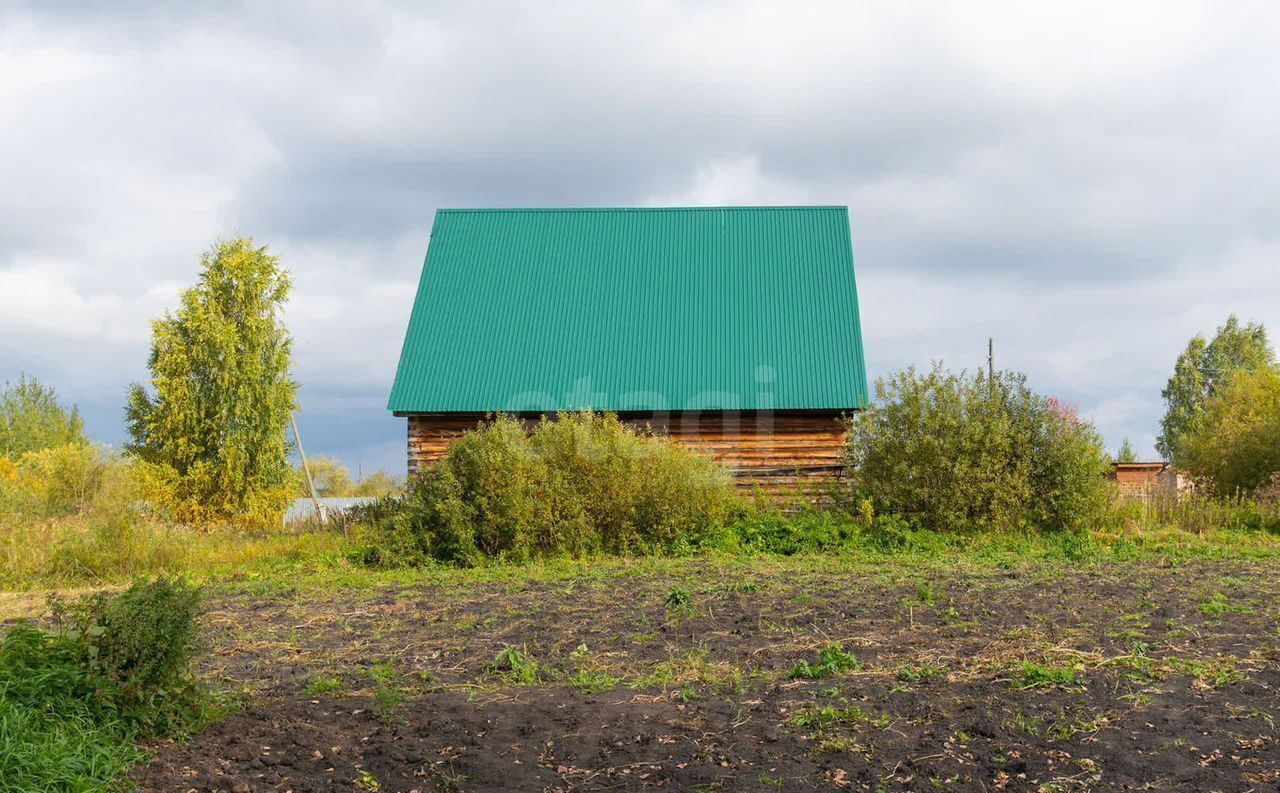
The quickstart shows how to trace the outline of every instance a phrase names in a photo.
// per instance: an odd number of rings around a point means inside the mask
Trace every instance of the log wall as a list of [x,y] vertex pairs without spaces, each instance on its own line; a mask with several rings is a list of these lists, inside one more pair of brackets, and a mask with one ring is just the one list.
[[[715,459],[730,470],[741,487],[747,489],[759,488],[776,495],[799,491],[815,491],[829,483],[838,475],[844,440],[844,428],[838,412],[778,412],[768,413],[734,413],[728,412],[680,413],[663,416],[646,415],[620,416],[626,423],[639,427],[649,427]],[[408,419],[408,468],[411,475],[439,459],[451,443],[485,419],[480,414],[409,414]],[[537,417],[525,417],[528,422],[536,421]]]

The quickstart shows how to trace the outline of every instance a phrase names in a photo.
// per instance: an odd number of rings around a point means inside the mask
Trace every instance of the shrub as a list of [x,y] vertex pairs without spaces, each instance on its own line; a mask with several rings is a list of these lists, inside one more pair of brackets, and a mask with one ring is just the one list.
[[136,478],[129,463],[105,447],[69,444],[27,453],[17,460],[0,464],[0,509],[33,517],[52,518],[93,511],[115,518],[123,516],[136,495]]
[[182,727],[189,719],[199,696],[189,666],[198,646],[199,591],[181,579],[159,578],[151,582],[138,582],[120,594],[99,593],[70,604],[55,602],[54,614],[60,625],[62,638],[69,642],[76,664],[83,670],[97,707],[148,733],[165,733]]
[[923,375],[912,368],[877,382],[877,404],[851,418],[846,456],[848,497],[868,500],[876,512],[902,516],[920,527],[943,531],[1008,530],[1082,530],[1104,515],[1109,493],[1104,478],[1109,462],[1096,429],[1056,401],[1033,393],[1021,374],[999,373],[991,380],[985,374],[949,373],[937,366]]
[[15,626],[0,642],[0,786],[7,790],[44,791],[111,789],[114,778],[143,756],[131,743],[137,737],[183,732],[204,716],[204,700],[188,669],[195,644],[196,591],[180,581],[139,582],[120,595],[99,595],[55,608],[62,618],[57,630],[49,631],[28,624]]
[[740,505],[729,474],[711,460],[666,439],[631,429],[612,416],[586,413],[541,420],[531,431],[514,418],[500,417],[463,436],[436,465],[413,481],[404,500],[394,504],[386,501],[359,513],[374,522],[370,544],[356,552],[355,558],[374,565],[417,564],[430,559],[472,565],[484,556],[517,561],[559,555],[671,551],[692,546],[734,516]]

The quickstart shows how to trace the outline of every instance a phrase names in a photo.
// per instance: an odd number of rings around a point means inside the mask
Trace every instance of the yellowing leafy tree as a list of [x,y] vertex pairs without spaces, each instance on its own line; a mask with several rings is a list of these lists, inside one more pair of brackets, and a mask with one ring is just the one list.
[[[308,457],[308,465],[318,497],[376,497],[398,495],[404,492],[404,481],[380,469],[357,481],[353,478],[348,468],[335,457],[327,456]],[[303,473],[299,467],[296,473],[297,488],[296,493],[298,497],[309,497],[309,493]]]
[[295,405],[296,384],[290,377],[291,340],[279,317],[292,283],[277,258],[244,237],[216,244],[202,256],[200,282],[182,295],[179,310],[152,323],[153,340],[148,363],[154,394],[137,384],[130,388],[125,420],[132,440],[127,448],[143,462],[154,502],[173,517],[183,521],[261,525],[278,522],[291,494],[292,474],[288,461],[287,421]]
[[86,445],[88,441],[81,418],[74,406],[68,411],[59,404],[55,390],[30,377],[21,375],[15,384],[6,383],[0,390],[0,456],[16,459],[28,452],[67,445]]
[[1182,467],[1185,463],[1180,458],[1179,443],[1183,436],[1194,431],[1196,422],[1203,416],[1206,404],[1221,384],[1228,383],[1236,372],[1261,370],[1275,366],[1275,354],[1269,345],[1265,328],[1261,323],[1241,324],[1235,315],[1231,315],[1210,342],[1200,335],[1193,337],[1175,362],[1175,370],[1162,393],[1167,408],[1156,445],[1161,455]]
[[1274,474],[1280,471],[1280,372],[1274,366],[1258,370],[1237,372],[1206,401],[1203,413],[1190,432],[1181,439],[1178,449],[1181,467],[1222,495],[1248,494],[1271,481]]

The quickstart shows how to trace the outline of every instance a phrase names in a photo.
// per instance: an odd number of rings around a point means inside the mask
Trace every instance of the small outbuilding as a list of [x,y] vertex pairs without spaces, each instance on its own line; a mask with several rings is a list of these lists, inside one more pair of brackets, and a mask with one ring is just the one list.
[[533,419],[566,411],[609,411],[631,424],[648,426],[718,458],[744,483],[772,488],[828,476],[839,469],[846,414],[867,406],[868,395],[847,208],[841,206],[785,207],[534,209],[441,209],[437,213],[389,404],[394,415],[408,418],[408,469],[411,474],[436,461],[460,434],[497,412]]
[[1122,496],[1144,500],[1148,500],[1160,497],[1176,496],[1190,490],[1190,481],[1172,469],[1169,463],[1160,461],[1148,462],[1113,462],[1109,477],[1114,482]]

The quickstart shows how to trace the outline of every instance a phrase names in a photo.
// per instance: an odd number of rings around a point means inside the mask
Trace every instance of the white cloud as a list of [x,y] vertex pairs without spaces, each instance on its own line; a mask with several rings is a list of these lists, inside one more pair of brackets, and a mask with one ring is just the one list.
[[148,325],[194,279],[199,255],[216,237],[245,232],[271,244],[296,275],[290,312],[308,434],[324,439],[320,453],[399,444],[397,423],[357,425],[386,398],[435,207],[448,205],[838,203],[850,205],[869,359],[875,372],[941,357],[957,365],[982,363],[986,336],[995,335],[999,362],[1028,370],[1042,388],[1078,402],[1107,434],[1150,443],[1166,370],[1189,335],[1212,330],[1232,310],[1278,328],[1280,177],[1280,94],[1274,82],[1280,13],[1264,2],[1007,3],[655,2],[623,5],[564,0],[533,5],[372,3],[178,7],[137,7],[124,14],[33,4],[6,9],[0,45],[0,370],[33,369],[81,402],[102,402],[97,434],[116,438],[122,385],[143,375]]

